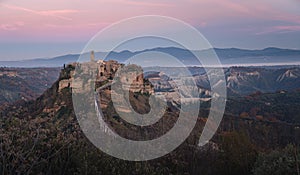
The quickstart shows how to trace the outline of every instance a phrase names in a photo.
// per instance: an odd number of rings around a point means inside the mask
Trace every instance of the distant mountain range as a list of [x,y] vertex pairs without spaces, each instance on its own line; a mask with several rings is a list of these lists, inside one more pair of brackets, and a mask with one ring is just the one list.
[[[0,108],[1,144],[1,166],[5,168],[2,172],[13,172],[19,172],[23,174],[62,174],[81,174],[85,172],[92,174],[99,172],[103,174],[133,174],[145,174],[162,170],[157,173],[170,174],[220,174],[228,171],[222,165],[231,165],[232,161],[242,171],[234,174],[252,174],[247,162],[240,166],[239,162],[243,161],[254,162],[257,157],[253,156],[266,154],[274,149],[297,144],[299,140],[300,91],[296,92],[265,94],[254,94],[250,96],[230,98],[227,100],[225,114],[214,138],[203,147],[198,146],[198,140],[207,121],[210,106],[210,102],[202,102],[197,122],[190,135],[174,152],[152,161],[148,161],[146,166],[138,166],[136,162],[117,159],[102,152],[89,141],[78,122],[80,118],[76,118],[72,98],[72,91],[69,86],[59,91],[59,86],[69,78],[74,67],[69,66],[62,70],[59,79],[36,100],[26,102],[22,101]],[[171,104],[168,104],[164,117],[153,125],[141,127],[126,123],[114,110],[113,104],[110,99],[107,103],[111,105],[103,109],[104,113],[103,117],[108,126],[121,136],[131,140],[141,135],[145,139],[150,140],[156,132],[164,136],[177,121],[180,111],[173,109]],[[292,162],[288,168],[293,169],[294,150],[292,148],[288,158]],[[138,94],[133,97],[135,101],[149,97]],[[287,71],[284,77],[294,77],[296,72]],[[85,126],[95,126],[92,120],[85,120]],[[277,151],[278,159],[288,154]],[[148,104],[148,101],[140,101],[141,104]],[[87,104],[83,104],[82,109],[86,109]],[[281,77],[277,80],[284,81],[285,78]],[[210,126],[216,126],[213,121]],[[3,76],[6,80],[11,77]],[[107,100],[110,96],[104,96]],[[87,117],[92,113],[86,113]]]
[[[296,64],[300,64],[300,50],[284,49],[271,47],[260,50],[251,50],[232,48],[221,49],[219,48],[214,48],[214,49],[220,60],[222,64],[226,66],[239,65],[273,65]],[[151,51],[160,52],[168,54],[175,57],[186,65],[199,65],[198,61],[196,60],[194,55],[188,50],[180,48],[173,47],[169,47],[163,48],[157,47],[159,48],[147,49],[145,50],[132,52],[127,50],[119,52],[115,52],[113,51],[109,53],[105,52],[96,52],[95,55],[96,59],[103,59],[107,54],[106,60],[112,59],[117,61],[122,62],[126,61],[127,59],[139,54],[144,53]],[[65,64],[78,61],[80,54],[69,54],[52,58],[23,60],[21,61],[0,61],[0,67],[61,67]],[[196,51],[197,52],[204,56],[209,56],[211,52],[211,48],[206,50]],[[89,59],[89,53],[83,53],[83,58],[87,60]]]

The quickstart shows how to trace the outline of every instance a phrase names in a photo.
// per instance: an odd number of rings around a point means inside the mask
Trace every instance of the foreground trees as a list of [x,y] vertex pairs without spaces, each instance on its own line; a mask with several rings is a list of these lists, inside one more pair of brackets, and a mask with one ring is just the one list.
[[299,161],[300,155],[298,151],[297,147],[296,147],[292,145],[287,145],[284,149],[280,150],[274,150],[267,154],[263,154],[259,155],[258,159],[255,164],[255,166],[253,170],[253,174],[256,175],[280,175],[284,174],[295,175],[299,175]]

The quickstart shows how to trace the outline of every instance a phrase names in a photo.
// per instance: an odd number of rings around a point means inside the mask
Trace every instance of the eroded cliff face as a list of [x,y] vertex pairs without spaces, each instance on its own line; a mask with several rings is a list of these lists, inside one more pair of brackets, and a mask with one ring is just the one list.
[[63,79],[59,82],[59,92],[63,89],[69,87],[81,91],[89,90],[90,86],[95,86],[95,89],[100,88],[106,85],[110,85],[120,81],[124,90],[128,90],[132,92],[139,93],[145,93],[150,94],[154,93],[154,89],[150,82],[145,79],[141,67],[133,64],[126,65],[116,62],[118,61],[111,60],[107,61],[99,60],[98,62],[94,61],[82,63],[74,63],[70,65],[76,68],[70,72],[70,76]]
[[[106,155],[90,143],[83,133],[77,121],[72,104],[72,88],[85,87],[89,82],[83,79],[81,83],[77,84],[72,83],[72,78],[76,78],[75,68],[77,64],[65,66],[61,72],[58,80],[36,100],[13,104],[0,113],[0,128],[1,142],[1,155],[6,161],[2,161],[5,174],[10,171],[14,174],[60,174],[62,169],[69,174],[82,174],[87,167],[91,169],[90,174],[97,172],[104,174],[108,174],[115,171],[115,166],[123,168],[115,174],[132,174],[136,169],[136,163],[123,162]],[[290,93],[281,93],[261,95],[252,97],[238,98],[229,101],[224,118],[213,140],[208,144],[209,148],[207,153],[213,151],[217,154],[222,153],[222,140],[233,132],[245,132],[250,138],[251,144],[266,149],[284,145],[299,140],[299,127],[294,124],[298,121],[300,92]],[[107,124],[123,137],[131,139],[152,139],[169,131],[177,120],[178,110],[171,104],[167,108],[165,117],[153,126],[147,127],[137,127],[129,124],[120,118],[113,108],[110,97],[111,89],[107,86],[99,84],[98,88],[104,86],[101,91],[105,112],[105,120]],[[202,106],[196,127],[190,137],[174,152],[159,159],[149,162],[149,166],[154,170],[170,167],[166,174],[172,174],[172,168],[181,166],[186,170],[194,162],[197,167],[203,165],[193,158],[202,156],[197,145],[201,130],[206,121],[209,105],[206,101]],[[132,107],[142,113],[146,113],[149,108],[147,94],[131,92],[130,96]],[[89,67],[97,64],[82,65],[84,74],[92,73]],[[104,76],[105,80],[99,82],[107,83],[112,77]],[[281,119],[290,119],[283,122],[271,119],[275,117]],[[262,115],[264,119],[254,118],[258,115]],[[137,174],[147,174],[148,169]],[[137,84],[141,83],[141,79],[137,79]],[[245,115],[238,116],[243,113],[249,113]],[[237,142],[230,142],[231,146]],[[97,76],[97,70],[93,75]],[[246,148],[244,152],[249,153]],[[196,157],[195,153],[200,153]],[[225,158],[224,162],[229,161]],[[243,143],[237,146],[243,146]],[[106,167],[104,171],[102,167]]]

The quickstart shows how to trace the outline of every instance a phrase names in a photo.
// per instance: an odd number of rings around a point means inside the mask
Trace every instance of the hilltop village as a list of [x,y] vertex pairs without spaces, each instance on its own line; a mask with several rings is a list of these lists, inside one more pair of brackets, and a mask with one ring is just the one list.
[[[69,79],[65,79],[59,82],[59,91],[67,87],[78,89],[85,89],[86,84],[91,82],[95,80],[95,83],[97,88],[107,84],[108,85],[112,84],[114,80],[115,81],[120,81],[122,84],[124,90],[128,90],[134,92],[146,93],[150,94],[154,93],[154,89],[150,82],[145,79],[141,67],[134,64],[125,65],[113,60],[104,61],[100,59],[96,61],[94,51],[92,51],[90,57],[90,61],[83,63],[74,63],[70,65],[76,67],[76,73],[74,69],[71,73],[71,75],[75,75],[77,79],[78,78],[82,79],[81,81],[75,80],[77,81],[73,81],[75,77],[70,77]],[[84,75],[91,75],[94,79],[94,80],[90,79],[83,79],[87,76]],[[114,79],[115,75],[119,78]]]

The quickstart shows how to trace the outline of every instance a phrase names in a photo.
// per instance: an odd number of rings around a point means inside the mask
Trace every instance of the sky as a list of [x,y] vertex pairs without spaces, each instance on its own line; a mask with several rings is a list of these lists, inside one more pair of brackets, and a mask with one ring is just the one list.
[[224,48],[229,48],[262,49],[268,47],[275,47],[295,49],[300,49],[300,0],[252,0],[250,1],[240,0],[128,0],[44,0],[0,0],[0,60],[19,60],[37,58],[45,58],[74,53],[80,53],[88,41],[99,31],[106,27],[123,19],[141,15],[161,15],[176,18],[185,22],[193,26],[204,35],[213,47]]

